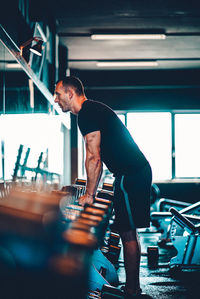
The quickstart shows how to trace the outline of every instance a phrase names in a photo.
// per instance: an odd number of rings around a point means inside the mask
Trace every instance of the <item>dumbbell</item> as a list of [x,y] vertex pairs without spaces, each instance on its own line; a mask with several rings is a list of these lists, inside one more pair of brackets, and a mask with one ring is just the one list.
[[110,227],[109,230],[108,228],[105,234],[104,241],[105,246],[109,246],[111,245],[118,246],[119,244],[120,238],[119,234],[114,232],[110,231]]
[[90,228],[88,226],[88,229],[82,229],[74,227],[72,227],[63,233],[63,239],[71,244],[95,249],[97,246],[98,241],[96,236],[92,233]]
[[98,244],[103,239],[104,227],[103,218],[102,216],[90,214],[85,212],[81,212],[80,217],[79,215],[78,221],[84,223],[90,222],[92,225],[92,229],[94,232],[96,236],[97,233],[98,237]]
[[109,208],[108,204],[103,204],[105,203],[95,201],[93,204],[86,206],[84,210],[86,213],[90,213],[94,215],[98,215],[102,216],[106,215],[109,209]]
[[94,201],[93,206],[98,208],[106,210],[107,214],[108,214],[109,220],[109,222],[112,214],[113,203],[112,201],[108,199],[100,198],[96,197],[98,198],[95,198],[95,203]]
[[97,208],[96,208],[93,206],[89,206],[85,208],[84,211],[85,213],[98,216],[104,217],[105,215],[105,210]]
[[88,214],[83,211],[75,221],[70,224],[68,230],[65,232],[63,234],[64,239],[71,243],[84,246],[91,247],[96,247],[98,242],[96,235],[96,232],[102,220],[102,216],[96,215]]
[[75,181],[75,185],[87,186],[86,185],[86,180],[85,179],[81,179],[77,178]]
[[80,218],[81,218],[94,221],[97,222],[101,222],[103,218],[101,217],[103,216],[96,215],[92,215],[85,212],[83,212],[80,214]]
[[98,191],[97,193],[97,197],[100,198],[101,198],[113,201],[113,193],[110,191],[105,191],[101,190],[103,191]]
[[77,229],[85,231],[87,231],[91,230],[92,226],[90,224],[81,222],[79,221],[73,221],[73,222],[69,224],[69,230],[70,228],[75,229]]
[[108,205],[110,206],[112,202],[111,200],[99,197],[95,197],[95,202]]
[[111,245],[107,248],[109,248],[108,255],[108,257],[113,264],[117,264],[118,262],[121,250],[121,246],[120,245],[114,246],[115,245]]
[[118,263],[119,258],[121,249],[121,246],[119,245],[117,246],[111,245],[109,246],[104,246],[101,248],[102,252],[113,265],[114,263],[114,265]]
[[148,268],[153,269],[157,268],[158,266],[159,253],[158,246],[148,246],[147,249],[147,260]]
[[[95,221],[90,219],[79,217],[76,221],[71,223],[69,226],[69,228],[77,228],[81,230],[86,230],[86,231],[90,230],[95,236],[97,236],[101,235],[101,231],[102,229],[99,221]],[[90,214],[89,216],[91,216]]]
[[107,183],[103,183],[102,189],[110,191],[113,191],[113,184]]
[[98,227],[99,223],[99,219],[98,221],[96,220],[87,218],[79,217],[76,221],[76,223],[84,224],[92,227]]
[[119,245],[120,237],[121,236],[117,233],[113,232],[111,232],[108,240],[108,245],[112,245],[117,246]]
[[124,299],[124,294],[121,290],[110,285],[103,285],[103,287],[101,291],[101,299],[105,299],[118,298]]

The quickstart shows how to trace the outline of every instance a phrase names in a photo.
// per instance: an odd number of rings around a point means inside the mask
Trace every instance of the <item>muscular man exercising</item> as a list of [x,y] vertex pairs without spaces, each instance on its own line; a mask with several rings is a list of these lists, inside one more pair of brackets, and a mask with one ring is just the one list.
[[79,203],[84,206],[87,203],[92,205],[102,173],[102,163],[104,162],[108,169],[113,173],[115,178],[114,187],[115,227],[118,231],[122,240],[124,255],[124,260],[126,275],[126,283],[123,290],[126,298],[130,298],[143,296],[140,286],[139,274],[140,262],[140,245],[137,232],[137,228],[141,228],[148,227],[150,223],[150,193],[152,178],[151,168],[147,160],[134,141],[129,132],[113,110],[104,104],[96,101],[88,100],[84,92],[84,88],[82,82],[76,77],[68,76],[57,82],[55,90],[55,101],[61,108],[63,112],[70,112],[77,115],[78,125],[86,143],[86,159],[85,164],[87,176],[87,182],[85,195],[79,198]]

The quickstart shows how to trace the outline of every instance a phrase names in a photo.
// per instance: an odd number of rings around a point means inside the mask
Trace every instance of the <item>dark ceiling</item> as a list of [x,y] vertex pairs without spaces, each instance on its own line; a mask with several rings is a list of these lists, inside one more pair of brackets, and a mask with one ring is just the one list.
[[[38,22],[50,24],[49,28],[57,34],[60,45],[65,49],[64,54],[59,60],[59,67],[63,65],[64,71],[67,64],[71,72],[81,78],[88,90],[89,96],[96,97],[95,91],[100,97],[109,103],[111,96],[116,103],[118,97],[120,105],[126,101],[132,103],[133,94],[135,101],[138,101],[138,108],[160,107],[162,99],[164,109],[189,107],[199,109],[200,45],[200,15],[199,2],[191,0],[109,0],[105,1],[87,0],[83,1],[77,0],[41,0],[23,0],[29,4],[29,20],[34,24]],[[112,40],[97,41],[91,40],[91,33],[166,33],[166,40]],[[95,63],[113,61],[128,62],[147,61],[156,61],[159,65],[151,67],[128,67],[98,68]],[[13,59],[0,47],[1,61]],[[165,89],[177,89],[179,93],[178,105],[174,105],[174,100],[178,95],[171,93]],[[194,105],[189,105],[191,101],[191,87],[194,94]],[[187,100],[183,106],[182,99],[187,94]],[[144,97],[148,102],[144,106]],[[162,95],[158,92],[163,88]],[[151,104],[155,100],[155,107]],[[151,92],[151,101],[148,97]],[[172,103],[169,108],[168,101]],[[188,94],[184,91],[188,88]],[[27,40],[24,36],[22,41]],[[27,37],[31,35],[28,31]],[[145,95],[141,94],[144,90]]]
[[[56,30],[61,42],[68,50],[69,68],[74,69],[91,70],[104,69],[96,67],[96,62],[101,61],[119,61],[156,60],[159,66],[147,67],[138,68],[140,69],[183,69],[200,68],[200,10],[198,1],[192,1],[140,0],[132,1],[128,0],[98,1],[80,1],[74,0],[70,2],[58,0],[52,3],[50,9],[52,15],[56,22]],[[139,40],[97,41],[91,40],[90,33],[145,33],[162,32],[166,34],[166,40]],[[125,69],[137,69],[134,67],[125,67]],[[124,67],[120,67],[119,70],[124,69]],[[119,69],[114,67],[113,69]]]
[[[56,32],[59,38],[59,42],[67,48],[68,58],[68,65],[70,69],[83,70],[107,70],[108,68],[97,67],[97,62],[120,61],[157,61],[158,65],[151,67],[117,67],[109,68],[114,70],[149,69],[157,70],[174,69],[200,69],[200,15],[199,2],[192,0],[151,0],[109,0],[105,1],[87,0],[83,1],[77,0],[70,1],[56,0],[49,1],[45,0],[29,0],[29,12],[31,21],[51,22],[56,25]],[[166,33],[166,39],[162,40],[91,40],[91,33]],[[0,48],[1,58],[5,55],[3,50]],[[10,57],[6,57],[8,61]]]
[[[68,59],[68,66],[70,70],[78,71],[133,70],[158,70],[162,71],[167,70],[200,70],[200,15],[199,2],[191,0],[151,0],[109,0],[105,1],[87,0],[83,1],[77,0],[70,1],[56,0],[49,1],[45,0],[29,0],[29,7],[30,21],[35,22],[49,22],[54,25],[52,26],[59,38],[59,43],[66,48],[66,55]],[[167,39],[161,40],[91,40],[91,33],[165,33]],[[128,62],[149,61],[157,62],[157,66],[127,67],[97,67],[97,62],[110,62]],[[0,55],[1,59],[0,68],[5,68],[3,61],[13,60],[12,55],[7,54],[0,42]],[[62,58],[58,64],[63,63]]]

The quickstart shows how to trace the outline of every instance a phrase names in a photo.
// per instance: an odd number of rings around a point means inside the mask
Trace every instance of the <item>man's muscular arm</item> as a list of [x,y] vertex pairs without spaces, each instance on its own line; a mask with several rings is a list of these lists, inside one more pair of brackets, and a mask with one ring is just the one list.
[[101,135],[100,131],[96,131],[90,133],[85,136],[84,136],[86,147],[86,157],[85,164],[87,176],[87,180],[86,191],[85,195],[79,198],[79,202],[81,205],[85,205],[87,203],[91,204],[92,202],[93,204],[93,198],[96,193],[99,182],[101,177],[102,171],[102,163],[101,159],[100,150]]

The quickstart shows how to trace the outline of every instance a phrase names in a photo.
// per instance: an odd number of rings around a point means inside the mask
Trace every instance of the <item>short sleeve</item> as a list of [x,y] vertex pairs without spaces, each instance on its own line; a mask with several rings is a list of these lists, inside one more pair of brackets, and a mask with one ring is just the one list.
[[91,103],[87,103],[90,105],[84,105],[84,107],[80,112],[78,116],[78,125],[81,132],[83,136],[87,135],[89,133],[100,130],[99,117],[100,112],[97,111],[97,109],[95,109],[95,104]]

